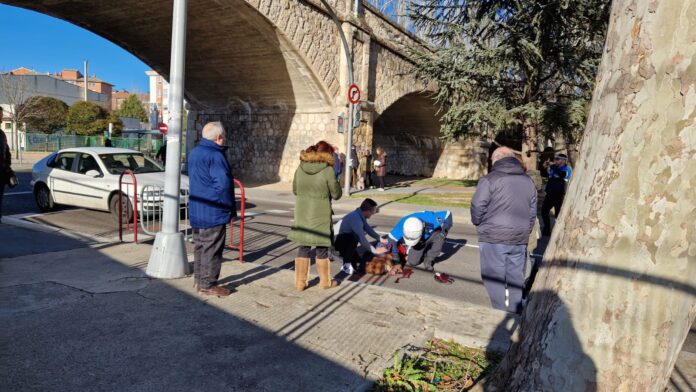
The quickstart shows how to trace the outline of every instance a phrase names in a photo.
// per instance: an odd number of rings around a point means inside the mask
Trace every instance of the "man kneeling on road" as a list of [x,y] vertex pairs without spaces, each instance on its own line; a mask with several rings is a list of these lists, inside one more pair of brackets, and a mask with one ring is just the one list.
[[[367,239],[365,235],[366,232],[375,239],[387,243],[386,238],[382,239],[376,231],[367,223],[367,219],[373,216],[377,211],[377,203],[373,200],[368,198],[363,201],[358,209],[346,215],[340,222],[338,233],[334,242],[335,248],[343,259],[343,271],[349,275],[356,271],[363,274],[365,267],[365,261],[369,260],[374,255],[386,253],[386,248],[375,248]],[[358,256],[357,245],[361,245],[363,249],[369,253],[361,258]]]
[[403,217],[389,233],[388,237],[391,244],[392,262],[397,263],[401,262],[398,248],[401,244],[405,245],[406,253],[406,262],[411,266],[416,266],[422,263],[427,271],[434,271],[434,261],[441,251],[447,235],[453,224],[451,211],[422,211]]

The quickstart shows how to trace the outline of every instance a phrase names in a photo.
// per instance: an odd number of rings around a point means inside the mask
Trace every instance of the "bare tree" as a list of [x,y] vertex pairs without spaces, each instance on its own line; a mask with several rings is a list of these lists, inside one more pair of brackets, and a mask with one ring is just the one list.
[[27,117],[31,115],[31,105],[25,105],[31,96],[30,80],[31,76],[25,75],[16,75],[9,73],[0,73],[0,103],[5,103],[12,125],[13,139],[13,143],[15,150],[15,158],[20,159],[20,142],[18,132],[18,124],[22,123]]

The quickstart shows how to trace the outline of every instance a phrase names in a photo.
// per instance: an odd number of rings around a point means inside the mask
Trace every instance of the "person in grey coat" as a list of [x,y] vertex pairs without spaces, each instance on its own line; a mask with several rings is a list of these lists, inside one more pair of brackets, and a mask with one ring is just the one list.
[[476,191],[472,199],[471,214],[472,223],[476,226],[479,238],[481,273],[484,285],[494,308],[516,313],[520,313],[522,309],[522,293],[524,285],[524,274],[527,243],[536,218],[537,202],[537,191],[532,179],[527,175],[512,150],[506,147],[500,147],[492,153],[493,166],[491,172],[479,180]]

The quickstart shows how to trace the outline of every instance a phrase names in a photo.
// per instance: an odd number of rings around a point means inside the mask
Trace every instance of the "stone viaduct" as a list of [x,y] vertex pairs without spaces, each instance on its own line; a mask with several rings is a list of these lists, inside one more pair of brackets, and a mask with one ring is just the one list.
[[[228,153],[236,174],[245,179],[256,181],[291,180],[299,159],[300,150],[321,139],[329,141],[345,152],[345,135],[337,132],[338,115],[347,112],[348,71],[338,27],[319,0],[189,0],[188,12],[185,90],[190,109],[187,121],[187,148],[194,145],[205,122],[218,119],[227,126],[230,149]],[[357,17],[352,13],[350,0],[329,0],[351,47],[355,82],[362,90],[362,118],[353,143],[360,148],[384,147],[389,154],[389,171],[400,174],[460,178],[477,178],[485,168],[486,156],[479,142],[442,143],[440,139],[437,109],[429,97],[428,87],[413,77],[409,48],[425,46],[418,39],[364,2]],[[79,0],[0,0],[5,3],[37,11],[74,23],[121,46],[166,77],[169,70],[172,0],[129,0],[107,1]]]

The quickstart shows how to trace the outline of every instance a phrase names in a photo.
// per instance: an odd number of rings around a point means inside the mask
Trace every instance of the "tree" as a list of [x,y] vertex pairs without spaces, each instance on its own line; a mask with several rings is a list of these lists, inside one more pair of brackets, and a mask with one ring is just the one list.
[[417,76],[429,83],[436,81],[438,88],[436,99],[443,111],[441,132],[445,138],[451,139],[466,135],[493,138],[499,133],[514,133],[521,142],[527,166],[535,169],[539,139],[541,135],[553,136],[557,131],[572,137],[584,126],[587,108],[601,54],[609,13],[609,0],[537,0],[527,1],[511,0],[471,1],[449,0],[422,0],[412,3],[411,16],[415,25],[435,46],[432,51],[415,51]]
[[147,121],[148,117],[146,112],[138,96],[134,94],[130,94],[123,102],[121,107],[118,111],[118,116],[123,117],[136,118],[143,122]]
[[[31,90],[28,76],[20,75],[16,75],[9,73],[0,73],[0,99],[7,104],[9,110],[6,111],[12,123],[13,131],[13,143],[16,147],[20,145],[19,136],[17,129],[19,123],[23,122],[28,114],[29,108],[25,104],[31,94]],[[15,148],[15,158],[19,159],[20,155],[20,148]]]
[[558,222],[544,256],[545,267],[540,273],[521,321],[520,335],[487,385],[487,391],[663,391],[696,313],[696,246],[694,242],[696,208],[693,187],[696,182],[696,124],[694,71],[696,24],[682,22],[694,20],[696,0],[614,0],[611,23],[578,163]]
[[26,111],[25,121],[27,125],[27,130],[45,133],[53,133],[61,129],[65,128],[68,111],[68,105],[64,102],[56,98],[41,96],[34,96],[24,104],[28,107]]
[[105,122],[100,120],[106,120],[108,116],[107,112],[102,107],[95,103],[87,101],[79,101],[70,106],[68,113],[67,120],[68,129],[75,132],[80,135],[90,136],[98,134],[106,129],[104,127]]
[[110,122],[112,125],[112,132],[111,137],[117,137],[121,135],[123,127],[123,123],[115,113],[110,113],[106,119],[100,119],[95,122],[94,127],[101,132],[108,130]]

